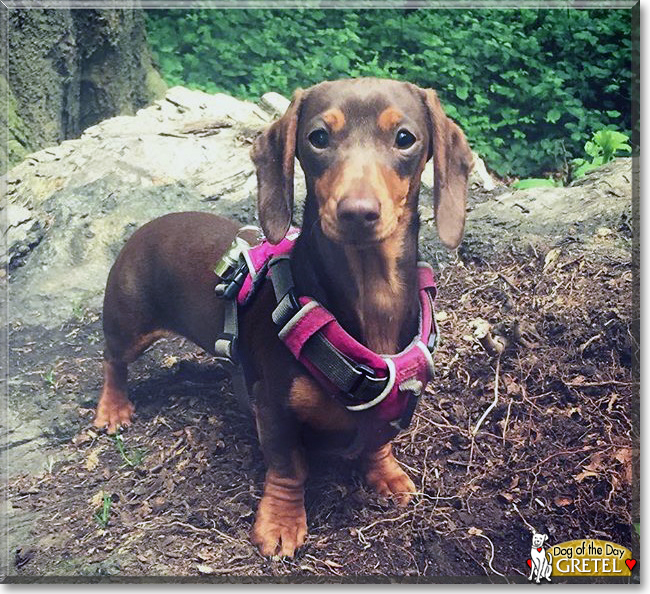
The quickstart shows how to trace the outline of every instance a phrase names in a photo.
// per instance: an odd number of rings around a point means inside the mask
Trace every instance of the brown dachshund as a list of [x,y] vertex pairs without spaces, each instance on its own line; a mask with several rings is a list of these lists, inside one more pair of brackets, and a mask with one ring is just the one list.
[[[257,168],[259,220],[270,243],[279,243],[292,223],[294,160],[297,156],[305,173],[307,191],[302,230],[293,248],[290,261],[297,294],[310,296],[328,309],[349,335],[376,353],[395,354],[407,346],[418,331],[419,308],[417,278],[420,179],[427,160],[434,158],[434,209],[439,237],[451,249],[460,243],[464,229],[467,182],[473,159],[462,130],[446,116],[434,91],[391,80],[357,79],[322,83],[296,92],[286,113],[256,139],[251,155]],[[363,436],[359,452],[369,484],[379,493],[394,497],[404,506],[417,488],[393,457],[389,433],[372,409],[353,413],[327,392],[281,342],[271,317],[276,302],[271,282],[265,282],[253,302],[242,311],[240,322],[240,348],[267,471],[263,493],[251,537],[264,555],[291,555],[304,543],[307,532],[303,490],[307,472],[304,447],[310,443],[344,446]],[[112,432],[128,424],[135,409],[127,397],[127,367],[154,341],[169,331],[185,336],[210,353],[223,326],[224,304],[215,294],[214,265],[230,245],[240,225],[214,215],[194,212],[166,215],[143,226],[128,241],[109,274],[104,303],[105,360],[103,388],[94,425]]]

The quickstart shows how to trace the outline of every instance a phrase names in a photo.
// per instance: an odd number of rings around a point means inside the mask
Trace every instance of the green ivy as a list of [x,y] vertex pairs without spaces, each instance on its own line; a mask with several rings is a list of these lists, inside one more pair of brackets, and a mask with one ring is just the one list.
[[565,10],[555,9],[495,10],[396,9],[370,10],[197,10],[157,10],[148,12],[149,40],[163,75],[169,84],[182,84],[212,92],[222,91],[252,100],[271,90],[290,95],[293,90],[327,79],[362,76],[398,78],[438,90],[448,114],[460,123],[474,148],[499,175],[542,176],[565,166],[572,156],[581,155],[584,144],[596,129],[631,130],[631,10]]

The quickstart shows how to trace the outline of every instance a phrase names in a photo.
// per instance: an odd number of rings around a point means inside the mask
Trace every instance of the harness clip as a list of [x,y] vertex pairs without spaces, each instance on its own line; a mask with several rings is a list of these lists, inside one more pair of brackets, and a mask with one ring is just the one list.
[[225,273],[226,276],[221,276],[223,281],[215,286],[215,292],[218,297],[226,299],[236,299],[248,274],[248,265],[241,256],[239,266],[236,268],[227,270]]
[[237,338],[231,334],[221,334],[217,339],[214,346],[216,358],[222,359],[234,364],[238,364],[237,350],[236,346]]
[[248,251],[251,246],[248,241],[239,235],[240,230],[233,240],[230,246],[215,265],[214,273],[223,281],[216,285],[215,290],[217,296],[228,299],[232,299],[236,298],[248,273],[248,265],[244,257],[244,253]]
[[353,386],[348,390],[347,394],[356,401],[363,400],[362,396],[356,393],[363,384],[364,380],[369,379],[376,379],[376,374],[375,370],[364,364],[356,363],[354,366],[355,368],[360,374],[358,378],[355,382]]
[[414,378],[403,381],[399,386],[400,392],[407,394],[407,401],[403,412],[400,418],[393,421],[389,424],[398,432],[407,429],[410,425],[411,421],[424,387],[421,381]]

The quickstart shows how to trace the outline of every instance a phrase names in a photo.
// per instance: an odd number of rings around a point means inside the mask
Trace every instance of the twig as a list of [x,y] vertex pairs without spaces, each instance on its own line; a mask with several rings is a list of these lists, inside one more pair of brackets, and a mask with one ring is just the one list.
[[490,538],[486,535],[482,533],[476,533],[476,535],[481,537],[487,540],[490,545],[491,549],[491,555],[488,564],[489,568],[496,574],[502,577],[506,577],[501,573],[499,572],[493,567],[492,562],[494,559],[495,549],[494,551],[494,546]]
[[500,369],[500,355],[497,361],[495,374],[494,387],[494,399],[490,405],[483,414],[477,423],[472,432],[472,436],[475,436],[478,432],[483,422],[488,415],[497,404],[499,395],[498,390],[499,377]]
[[512,505],[514,509],[520,517],[524,523],[531,531],[532,532],[536,532],[535,528],[525,519],[519,510],[516,504],[517,503],[512,502]]
[[513,397],[512,399],[511,397],[509,402],[506,416],[503,428],[502,442],[505,447],[505,445],[507,429],[509,421],[510,416],[511,408],[513,401]]
[[466,473],[467,474],[469,474],[469,472],[472,466],[474,449],[475,441],[475,435],[473,432],[471,435],[471,442],[470,453],[469,462],[467,466]]

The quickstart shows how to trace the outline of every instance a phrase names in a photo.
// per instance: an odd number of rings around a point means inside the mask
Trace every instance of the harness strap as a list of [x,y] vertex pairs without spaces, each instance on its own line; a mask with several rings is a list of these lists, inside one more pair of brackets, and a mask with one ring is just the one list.
[[[378,397],[385,393],[390,377],[376,377],[373,369],[362,364],[352,362],[318,331],[310,332],[309,338],[303,344],[295,344],[293,348],[288,345],[294,354],[304,356],[307,364],[316,368],[320,374],[340,392],[345,405],[351,410],[360,410],[366,407],[366,403],[377,401]],[[316,302],[310,299],[303,307],[295,294],[293,278],[290,267],[290,260],[287,254],[271,259],[269,264],[277,305],[272,314],[272,319],[279,329],[279,336],[283,341],[301,320],[313,310],[319,307],[318,315],[322,322],[334,321],[334,317]]]
[[236,299],[231,298],[229,299],[224,299],[224,320],[222,333],[220,333],[215,342],[215,350],[217,357],[230,360],[236,366],[239,362],[239,358],[237,350],[238,334],[238,308]]
[[275,295],[277,304],[272,314],[273,321],[277,326],[282,327],[291,319],[300,308],[300,305],[295,295],[293,278],[290,268],[290,261],[288,255],[281,255],[270,260],[269,265]]

